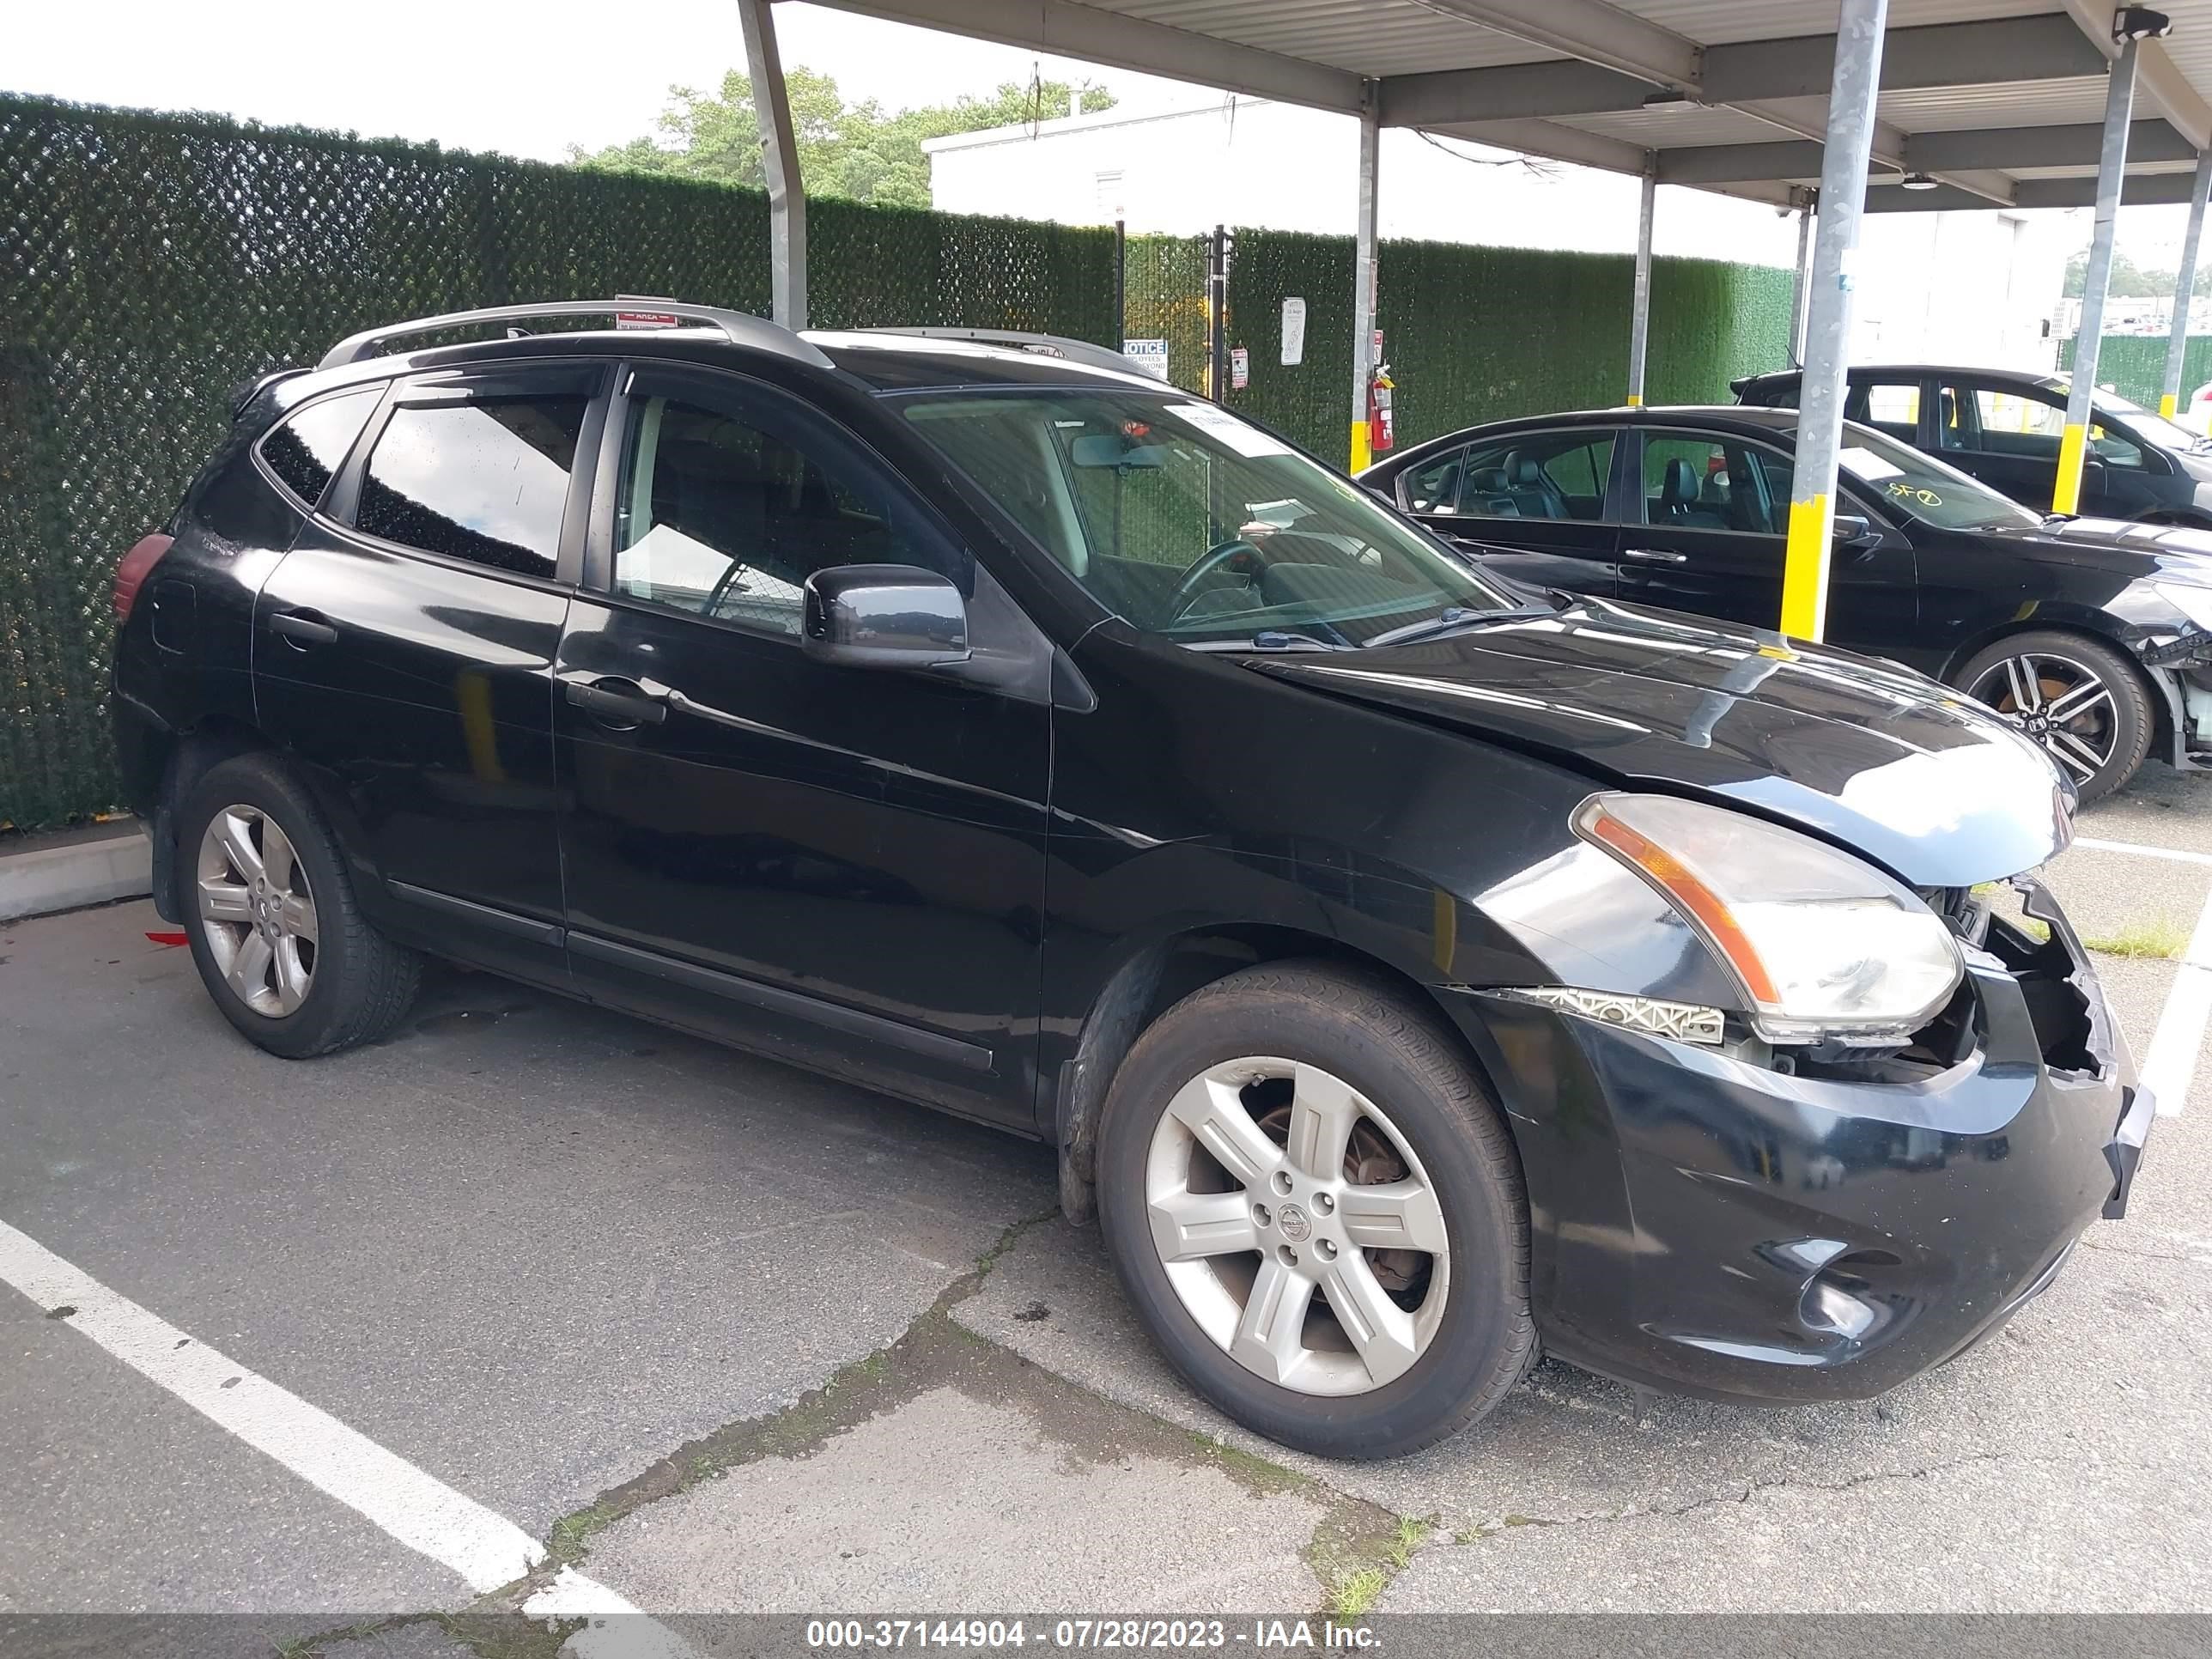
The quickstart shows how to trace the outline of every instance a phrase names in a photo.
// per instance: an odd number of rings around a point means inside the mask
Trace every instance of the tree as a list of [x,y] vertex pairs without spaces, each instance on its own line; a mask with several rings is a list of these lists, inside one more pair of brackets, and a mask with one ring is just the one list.
[[[929,164],[921,145],[925,139],[1112,107],[1115,98],[1103,88],[1054,81],[1002,84],[988,98],[963,95],[952,103],[885,113],[875,100],[847,106],[832,77],[799,66],[786,76],[801,176],[810,194],[888,205],[927,207],[931,204]],[[658,132],[589,154],[571,146],[570,163],[595,170],[651,173],[761,186],[766,180],[750,77],[734,69],[726,75],[717,94],[672,86],[667,105],[657,122]]]
[[[2107,289],[2108,296],[2118,298],[2170,297],[2174,287],[2174,273],[2146,270],[2136,264],[2124,251],[2114,248]],[[2075,253],[2067,263],[2063,291],[2065,297],[2079,298],[2084,295],[2088,252],[2086,248]],[[2204,292],[2201,279],[2197,292]]]

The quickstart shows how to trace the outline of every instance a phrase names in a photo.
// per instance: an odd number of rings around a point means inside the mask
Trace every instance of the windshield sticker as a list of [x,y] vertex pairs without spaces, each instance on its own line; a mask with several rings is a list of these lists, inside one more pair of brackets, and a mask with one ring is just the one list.
[[1166,412],[1213,436],[1242,456],[1255,458],[1292,453],[1288,445],[1269,434],[1242,421],[1228,411],[1209,404],[1178,404],[1166,405]]
[[1903,476],[1904,469],[1893,464],[1873,451],[1862,447],[1846,446],[1840,450],[1838,459],[1841,464],[1863,480],[1869,483]]

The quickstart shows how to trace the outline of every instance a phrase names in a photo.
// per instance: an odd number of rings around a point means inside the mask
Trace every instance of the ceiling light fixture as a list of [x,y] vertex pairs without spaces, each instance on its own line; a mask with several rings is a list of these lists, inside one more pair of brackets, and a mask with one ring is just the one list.
[[1906,191],[1923,191],[1936,189],[1939,181],[1932,175],[1924,172],[1913,172],[1905,175],[1901,181],[1901,187]]

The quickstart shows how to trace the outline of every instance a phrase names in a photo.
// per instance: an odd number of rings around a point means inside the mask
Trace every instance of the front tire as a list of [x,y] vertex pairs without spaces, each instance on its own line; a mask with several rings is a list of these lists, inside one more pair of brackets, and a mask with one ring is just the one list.
[[419,957],[382,937],[359,912],[337,840],[307,793],[273,756],[250,753],[220,763],[194,784],[176,816],[178,884],[191,951],[206,989],[232,1024],[258,1046],[286,1058],[307,1058],[348,1048],[384,1035],[405,1014],[419,982]]
[[1317,963],[1247,969],[1193,993],[1145,1031],[1116,1074],[1103,1114],[1098,1161],[1101,1228],[1127,1296],[1167,1359],[1214,1406],[1273,1441],[1325,1456],[1378,1459],[1411,1452],[1455,1433],[1489,1413],[1528,1371],[1537,1347],[1528,1299],[1528,1222],[1516,1153],[1497,1107],[1437,1018],[1380,982]]
[[1954,678],[1954,684],[1999,714],[2042,746],[2074,784],[2083,805],[2098,799],[2129,781],[2146,758],[2155,724],[2147,689],[2134,665],[2113,647],[2086,635],[2043,629],[2008,635],[1972,658]]

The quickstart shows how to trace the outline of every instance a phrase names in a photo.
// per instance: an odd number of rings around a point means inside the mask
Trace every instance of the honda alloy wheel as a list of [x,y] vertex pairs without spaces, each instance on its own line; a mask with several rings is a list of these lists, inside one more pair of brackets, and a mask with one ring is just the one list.
[[2113,648],[2089,637],[2040,629],[2002,640],[1971,660],[1958,677],[1958,684],[2039,744],[2072,782],[2082,801],[2094,800],[2127,781],[2145,758],[2154,724],[2145,688],[2136,670]]

